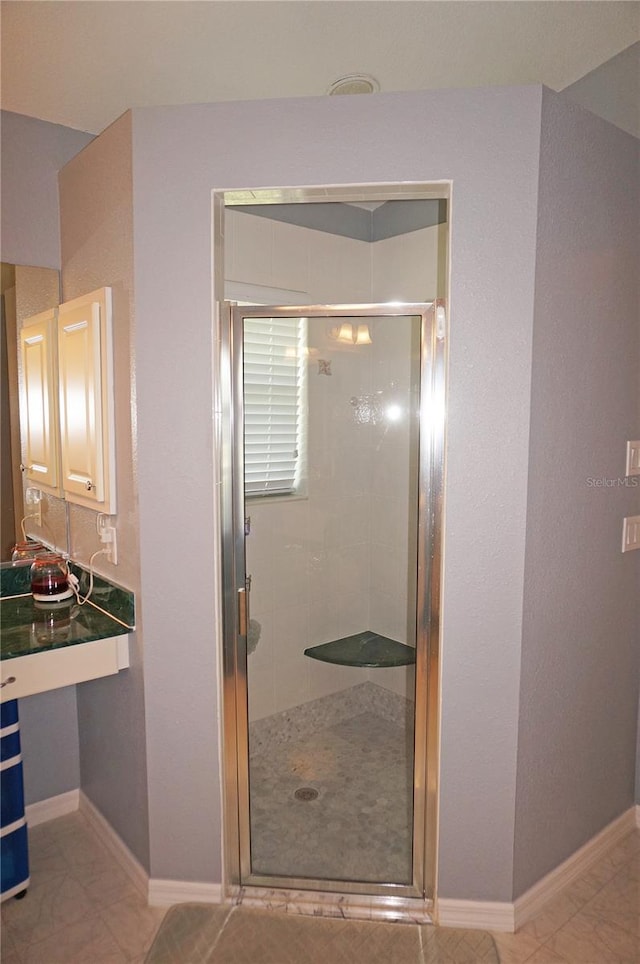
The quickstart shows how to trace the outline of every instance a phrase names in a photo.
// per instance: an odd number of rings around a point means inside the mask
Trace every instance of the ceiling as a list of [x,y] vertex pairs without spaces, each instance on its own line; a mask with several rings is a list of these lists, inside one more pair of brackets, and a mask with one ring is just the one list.
[[236,100],[324,95],[332,83],[346,74],[363,73],[375,76],[382,92],[433,88],[543,83],[557,91],[567,87],[640,39],[640,2],[509,2],[442,2],[435,0],[137,0],[7,0],[2,3],[2,108],[97,134],[130,107]]

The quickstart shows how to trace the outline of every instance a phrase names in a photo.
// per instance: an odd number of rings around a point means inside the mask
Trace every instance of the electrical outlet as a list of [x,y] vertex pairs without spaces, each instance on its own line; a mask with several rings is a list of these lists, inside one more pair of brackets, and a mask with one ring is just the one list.
[[33,487],[27,487],[25,493],[25,498],[26,504],[30,506],[38,504],[41,502],[42,495],[41,491],[37,488]]
[[117,535],[115,526],[111,525],[111,517],[104,514],[99,514],[96,521],[96,526],[100,541],[104,544],[106,557],[113,565],[117,565]]
[[626,465],[625,476],[636,476],[640,475],[640,440],[635,440],[633,441],[627,441],[626,456]]
[[105,546],[105,554],[107,558],[113,565],[117,565],[117,541],[116,530],[114,526],[104,526],[100,531],[100,536],[101,540]]
[[28,509],[27,517],[33,520],[37,526],[42,526],[42,493],[38,488],[32,487],[27,487],[25,491],[25,502]]
[[624,518],[623,525],[622,552],[632,551],[630,550],[640,549],[640,516]]

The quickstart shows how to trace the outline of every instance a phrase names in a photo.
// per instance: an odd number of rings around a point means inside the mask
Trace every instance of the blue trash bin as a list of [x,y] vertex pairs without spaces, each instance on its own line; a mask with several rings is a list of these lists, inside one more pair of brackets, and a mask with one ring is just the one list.
[[25,892],[29,884],[28,844],[24,802],[23,776],[17,699],[0,704],[0,795],[1,799],[0,814],[0,896],[2,901]]

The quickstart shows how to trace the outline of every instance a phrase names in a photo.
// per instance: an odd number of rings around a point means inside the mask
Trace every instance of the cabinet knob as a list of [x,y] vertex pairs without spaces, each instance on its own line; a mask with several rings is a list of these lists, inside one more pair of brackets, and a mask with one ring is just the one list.
[[86,482],[86,487],[87,491],[91,491],[94,487],[94,485],[90,480]]
[[9,684],[16,682],[16,677],[14,676],[9,676],[8,678],[0,683],[0,688],[2,688]]

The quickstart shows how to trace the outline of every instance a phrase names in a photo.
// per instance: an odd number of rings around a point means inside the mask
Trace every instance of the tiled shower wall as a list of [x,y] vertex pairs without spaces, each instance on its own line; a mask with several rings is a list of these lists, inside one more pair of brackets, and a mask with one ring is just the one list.
[[[410,357],[417,363],[417,342],[409,322],[370,320],[371,347],[344,347],[331,337],[331,324],[322,318],[309,321],[308,422],[308,485],[306,498],[250,503],[251,533],[247,540],[247,567],[252,576],[251,616],[261,624],[260,641],[248,661],[250,721],[369,680],[407,696],[413,696],[413,668],[367,670],[324,663],[303,656],[304,648],[368,628],[413,645],[415,600],[408,591],[408,557],[415,558],[415,546],[408,543],[416,522],[409,519],[408,479],[416,445],[410,445],[410,411],[415,412],[417,399],[407,393]],[[438,226],[373,244],[231,211],[226,215],[225,274],[230,281],[302,292],[306,303],[363,303],[390,300],[431,300],[436,294]],[[380,391],[383,406],[399,405],[404,417],[378,425],[356,424],[351,398]],[[330,361],[331,375],[319,374],[318,360]]]

